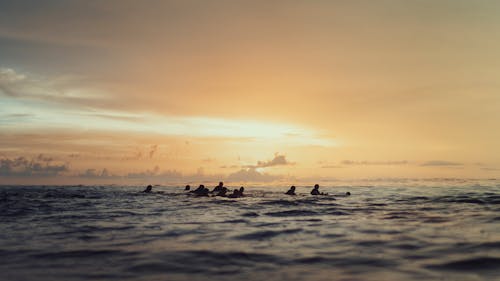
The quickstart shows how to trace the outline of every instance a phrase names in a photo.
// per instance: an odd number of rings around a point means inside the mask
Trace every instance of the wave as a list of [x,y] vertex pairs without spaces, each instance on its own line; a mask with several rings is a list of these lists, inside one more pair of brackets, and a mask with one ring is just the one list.
[[310,257],[295,259],[293,263],[300,264],[308,264],[306,265],[321,264],[331,266],[346,268],[357,268],[358,271],[362,271],[362,267],[369,267],[390,268],[398,265],[398,262],[386,259],[380,258],[362,257],[346,257],[338,258],[334,257],[314,256],[315,257]]
[[128,253],[123,251],[117,250],[73,250],[69,251],[49,252],[39,253],[31,255],[32,258],[47,259],[53,260],[56,259],[81,258],[102,258],[106,256],[125,255],[129,255],[133,253]]
[[156,255],[147,261],[139,262],[127,268],[127,271],[140,274],[177,273],[200,273],[212,275],[217,275],[234,274],[238,273],[245,268],[249,268],[256,267],[263,264],[274,264],[279,265],[286,264],[286,261],[278,256],[269,254],[255,253],[233,251],[229,252],[222,252],[205,250],[203,251],[187,251],[167,252]]
[[259,231],[246,234],[234,237],[237,239],[246,240],[260,240],[269,239],[280,235],[289,234],[293,234],[302,231],[302,229],[285,229],[287,230],[273,231]]
[[500,258],[494,257],[474,257],[476,258],[471,258],[454,261],[441,264],[433,265],[426,266],[431,269],[443,270],[460,271],[476,272],[477,271],[493,271],[497,272],[500,267]]
[[286,217],[305,216],[309,216],[320,215],[317,212],[308,210],[289,210],[285,211],[272,212],[264,213],[268,216],[277,217]]

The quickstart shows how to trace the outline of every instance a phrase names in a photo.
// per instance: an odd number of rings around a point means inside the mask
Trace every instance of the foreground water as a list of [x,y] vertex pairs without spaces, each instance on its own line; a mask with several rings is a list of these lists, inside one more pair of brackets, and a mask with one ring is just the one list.
[[309,196],[310,188],[298,187],[298,196],[292,197],[282,194],[287,188],[267,187],[246,187],[247,197],[238,199],[218,198],[196,198],[186,195],[180,187],[154,187],[159,193],[148,194],[140,193],[141,187],[98,186],[57,187],[51,186],[0,186],[0,280],[17,280],[500,280],[500,182],[496,180],[482,181],[411,181],[350,184],[337,183],[321,189],[332,194],[352,193],[351,197]]

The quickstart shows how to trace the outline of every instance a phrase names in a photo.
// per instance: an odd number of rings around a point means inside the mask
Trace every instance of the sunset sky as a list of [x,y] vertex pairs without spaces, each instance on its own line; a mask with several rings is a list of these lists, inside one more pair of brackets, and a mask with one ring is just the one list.
[[431,177],[500,178],[500,1],[271,1],[126,1],[0,1],[0,183],[54,183],[133,182],[150,183],[219,181],[257,182],[355,178],[426,178]]

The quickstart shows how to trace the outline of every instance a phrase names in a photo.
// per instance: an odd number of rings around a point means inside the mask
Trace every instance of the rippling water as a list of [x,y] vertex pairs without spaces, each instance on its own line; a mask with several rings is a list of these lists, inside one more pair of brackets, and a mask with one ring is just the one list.
[[287,188],[269,187],[246,187],[247,197],[238,199],[218,198],[197,198],[189,196],[179,187],[154,187],[162,193],[144,194],[141,187],[97,186],[0,186],[0,280],[279,280],[500,280],[500,181],[456,181],[412,181],[345,184],[338,182],[320,190],[334,194],[353,193],[350,197],[321,196],[315,197],[308,195],[310,188],[298,187],[298,196],[292,197],[282,194]]

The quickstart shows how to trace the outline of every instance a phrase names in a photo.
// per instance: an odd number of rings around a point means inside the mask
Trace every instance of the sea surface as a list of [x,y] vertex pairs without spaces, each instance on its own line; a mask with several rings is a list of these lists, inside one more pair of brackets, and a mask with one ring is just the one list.
[[[246,186],[246,197],[237,199],[188,196],[182,187],[154,186],[152,194],[141,193],[144,186],[0,186],[0,280],[221,280],[487,280],[500,280],[500,180],[440,180],[378,180],[372,181],[320,183],[322,192],[329,192],[328,196],[309,196],[312,185],[297,187],[297,196],[285,196],[286,186]],[[347,197],[336,196],[348,191],[353,195]]]

